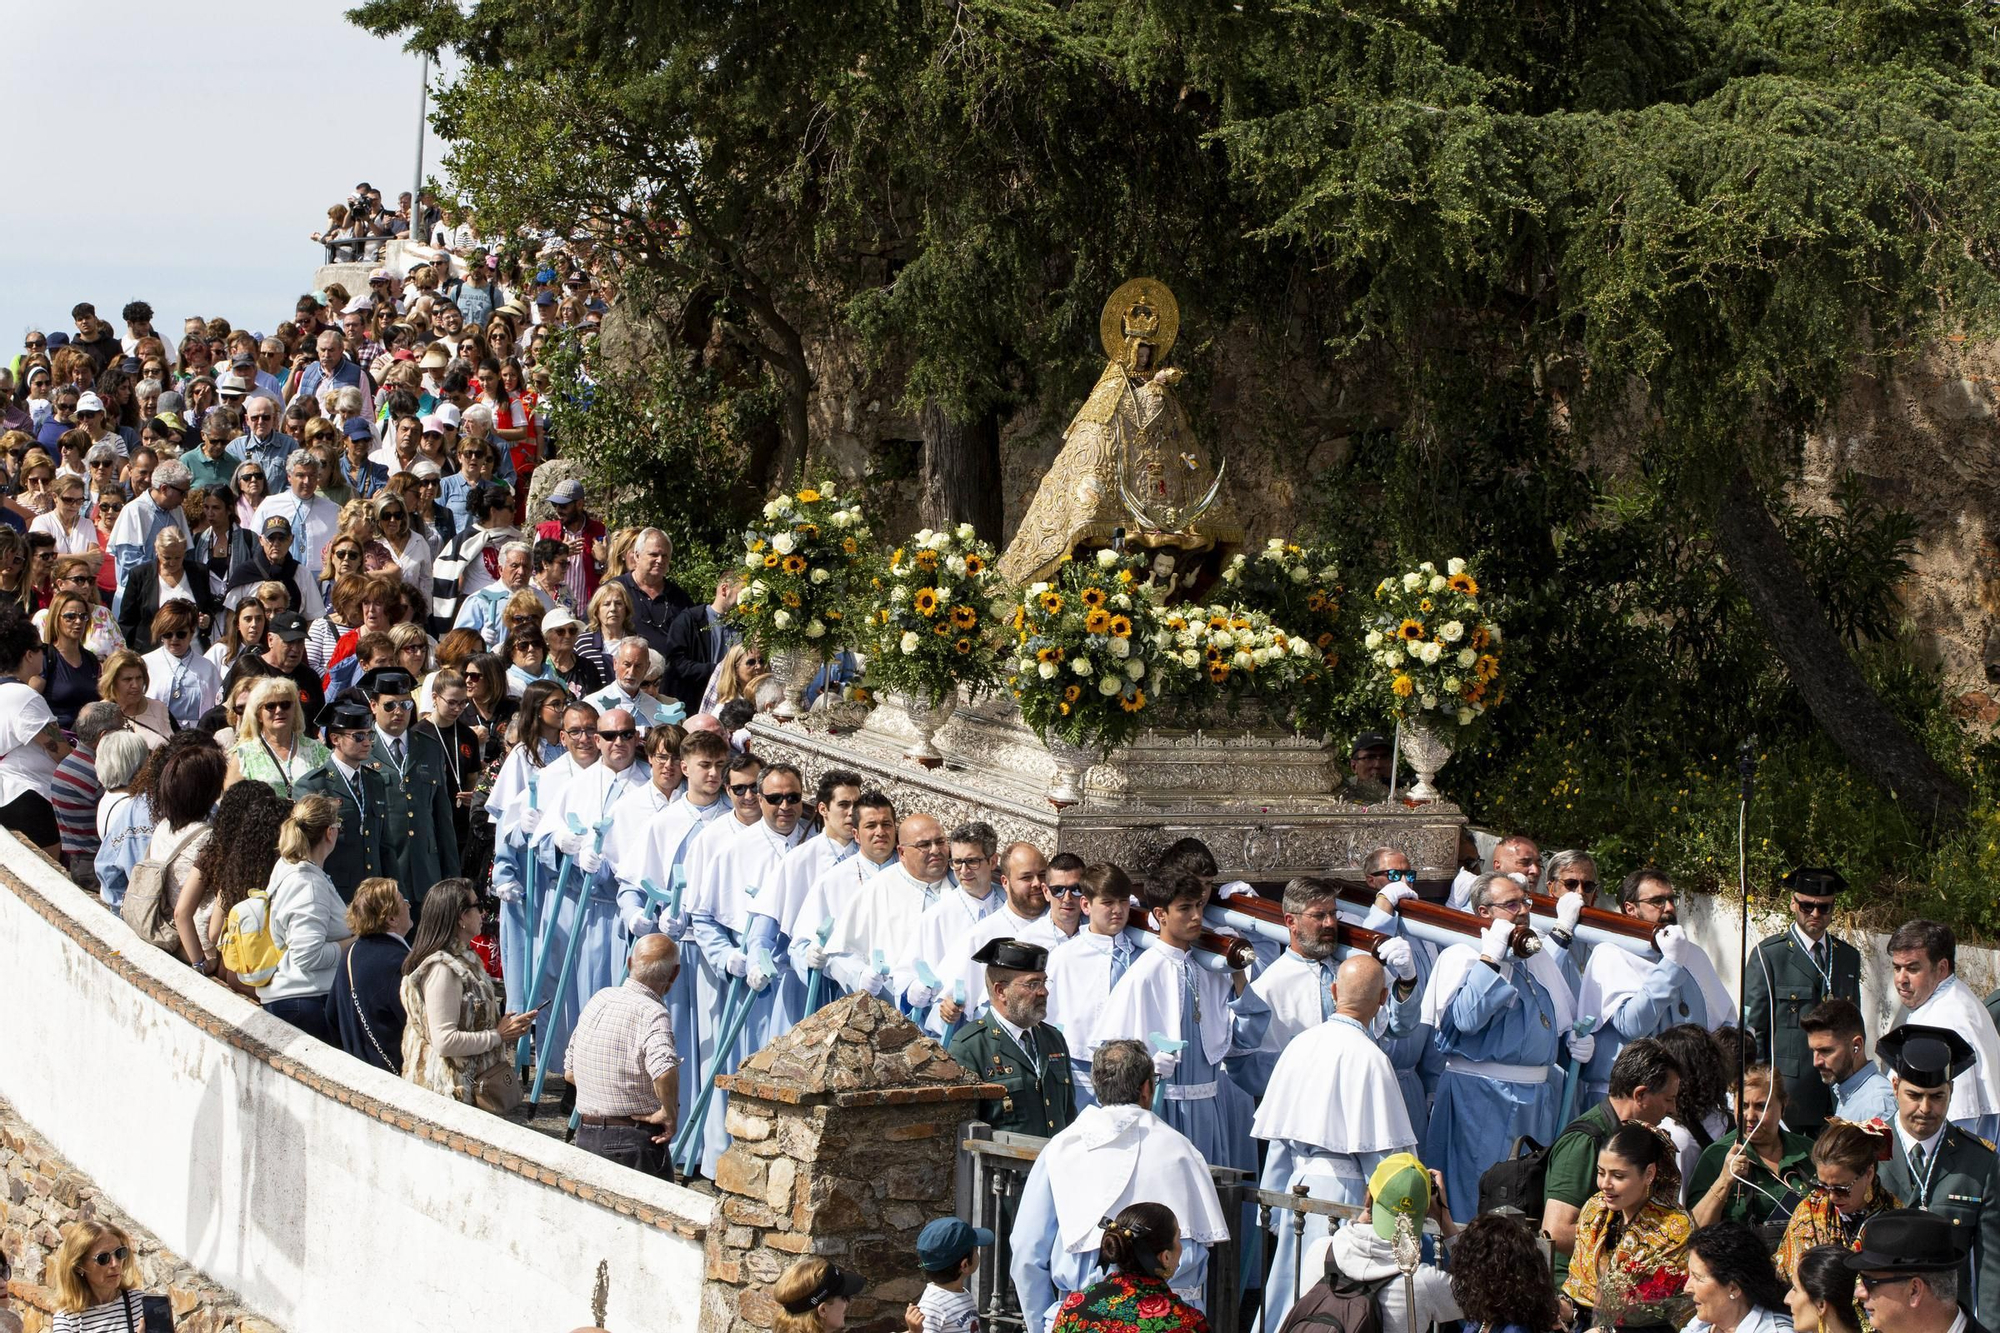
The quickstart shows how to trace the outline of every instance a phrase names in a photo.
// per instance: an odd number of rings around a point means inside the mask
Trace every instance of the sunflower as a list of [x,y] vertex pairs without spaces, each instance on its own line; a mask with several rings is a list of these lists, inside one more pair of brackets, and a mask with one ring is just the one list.
[[1064,687],[1063,696],[1064,700],[1072,703],[1077,701],[1081,694],[1081,687],[1077,685],[1074,684]]
[[1483,625],[1475,629],[1471,637],[1470,644],[1475,650],[1483,649],[1490,644],[1490,635]]
[[977,612],[969,606],[960,605],[952,608],[950,615],[954,626],[961,629],[969,629],[975,626],[977,622]]
[[972,641],[967,638],[961,637],[954,641],[954,651],[960,655],[968,655],[972,649]]
[[753,553],[763,551],[766,543],[760,538],[751,542],[748,547],[748,550]]
[[780,562],[780,558],[774,553],[766,553],[763,558],[763,565],[767,568],[776,568]]
[[1119,638],[1128,638],[1132,632],[1132,624],[1128,616],[1114,614],[1111,618],[1109,628],[1112,635]]
[[1106,595],[1102,589],[1093,586],[1084,588],[1081,594],[1081,599],[1087,607],[1095,609],[1103,606],[1106,600]]
[[1068,716],[1071,712],[1071,706],[1068,702],[1063,702],[1058,705],[1061,716]]
[[1399,697],[1406,698],[1413,694],[1415,687],[1413,679],[1407,675],[1398,674],[1391,683],[1392,692]]
[[782,596],[783,604],[789,608],[796,609],[801,605],[799,594],[794,591],[786,591]]
[[886,608],[876,611],[877,624],[886,625],[890,622],[890,613]]
[[807,522],[803,522],[795,525],[795,530],[808,540],[818,539],[820,532],[818,525]]
[[[890,560],[891,568],[895,570],[900,570],[904,551],[899,545],[892,553]],[[854,540],[850,538],[849,541]]]
[[1086,632],[1093,634],[1102,634],[1108,629],[1111,618],[1107,612],[1100,608],[1087,611],[1085,622]]
[[1132,571],[1128,569],[1121,569],[1116,576],[1119,583],[1123,585],[1128,585],[1132,583],[1134,579],[1134,575]]
[[920,569],[928,571],[937,568],[937,557],[934,552],[927,550],[920,550],[914,558],[914,563]]
[[1307,607],[1314,612],[1319,612],[1326,609],[1327,603],[1325,596],[1317,591],[1307,597]]
[[1129,714],[1142,710],[1146,703],[1146,697],[1142,689],[1135,689],[1130,696],[1120,696],[1120,707]]
[[1482,654],[1477,658],[1474,669],[1480,681],[1491,681],[1496,678],[1499,672],[1499,663],[1498,658],[1490,654]]
[[1011,627],[1017,631],[1024,630],[1026,617],[1026,607],[1017,605],[1012,618]]
[[1214,660],[1209,663],[1208,672],[1211,681],[1218,684],[1226,682],[1231,670],[1228,664],[1219,660]]
[[952,628],[948,622],[944,620],[938,620],[933,627],[933,633],[941,637],[950,637],[952,633]]
[[1479,590],[1476,580],[1468,573],[1459,573],[1448,577],[1448,585],[1455,590],[1467,596],[1476,596]]
[[964,557],[965,568],[968,575],[978,575],[984,571],[985,565],[983,558],[975,554]]
[[813,488],[807,488],[799,491],[796,496],[797,500],[802,503],[816,503],[822,498],[820,492]]
[[1210,618],[1207,623],[1210,630],[1215,631],[1220,631],[1228,628],[1228,621],[1226,617],[1218,615]]
[[1398,628],[1397,634],[1401,639],[1412,642],[1421,641],[1425,636],[1425,628],[1421,622],[1413,619],[1405,619]]
[[1316,639],[1316,646],[1322,649],[1326,649],[1333,643],[1334,637],[1330,632],[1323,632]]
[[842,549],[845,554],[853,555],[858,553],[858,544],[854,538],[849,537],[842,540]]
[[1060,662],[1063,656],[1061,648],[1051,646],[1038,649],[1036,654],[1038,662]]
[[1185,629],[1187,622],[1182,617],[1176,616],[1169,616],[1166,622],[1167,628],[1177,632]]
[[935,589],[927,587],[918,590],[914,596],[913,603],[916,610],[925,617],[931,617],[937,613],[939,600]]
[[1064,606],[1063,598],[1057,593],[1053,591],[1047,591],[1040,595],[1040,605],[1045,613],[1052,616],[1060,614]]
[[1420,601],[1419,606],[1420,610],[1427,614],[1431,612],[1435,609],[1432,600],[1428,598],[1425,598]]
[[783,568],[786,573],[796,575],[804,573],[807,568],[807,561],[802,555],[794,554],[785,557],[783,561]]

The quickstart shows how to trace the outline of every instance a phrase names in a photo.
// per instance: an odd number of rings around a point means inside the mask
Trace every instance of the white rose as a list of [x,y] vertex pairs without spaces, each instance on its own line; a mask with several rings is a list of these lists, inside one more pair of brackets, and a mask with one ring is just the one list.
[[1130,596],[1121,592],[1113,595],[1112,602],[1115,607],[1121,610],[1129,610],[1132,604]]
[[1332,582],[1337,576],[1337,567],[1328,564],[1317,571],[1317,577],[1323,582]]
[[1314,654],[1314,646],[1302,639],[1295,639],[1291,641],[1290,650],[1293,656],[1303,659],[1311,658]]
[[1365,637],[1364,645],[1367,649],[1372,650],[1378,649],[1382,641],[1382,636],[1379,632],[1370,630]]
[[1098,678],[1098,687],[1100,694],[1107,696],[1116,694],[1122,689],[1122,683],[1119,676],[1108,673]]
[[950,537],[946,534],[941,532],[932,535],[924,544],[933,550],[943,550],[947,548],[950,542]]
[[756,579],[751,582],[749,589],[750,592],[761,598],[768,590],[767,584],[761,579]]
[[948,570],[953,574],[963,576],[966,571],[966,563],[962,556],[952,555],[947,557],[945,564]]
[[1424,580],[1423,576],[1414,572],[1404,574],[1402,581],[1403,586],[1406,591],[1414,591],[1423,586]]
[[745,561],[746,568],[754,568],[761,567],[762,563],[762,555],[754,552],[746,554]]
[[1111,654],[1114,658],[1123,659],[1130,656],[1131,649],[1130,640],[1122,638],[1113,638],[1110,642],[1109,647]]
[[1406,646],[1403,651],[1407,659],[1412,662],[1419,662],[1423,660],[1421,645],[1411,644]]
[[1223,579],[1228,583],[1233,584],[1239,581],[1240,569],[1237,564],[1232,563],[1222,574]]
[[1454,620],[1446,623],[1440,631],[1441,637],[1448,642],[1456,642],[1463,636],[1464,628],[1461,622]]
[[969,523],[961,523],[956,530],[957,537],[963,541],[972,541],[976,535],[973,525]]
[[1155,632],[1153,642],[1156,649],[1164,651],[1171,647],[1173,637],[1171,633],[1163,629]]
[[1070,660],[1070,667],[1073,673],[1082,678],[1088,679],[1093,673],[1093,667],[1087,656],[1078,656]]
[[816,618],[809,622],[805,632],[807,637],[815,639],[824,636],[826,630],[822,621]]
[[1457,720],[1460,725],[1468,725],[1473,721],[1474,715],[1472,708],[1467,707],[1461,707],[1457,712]]
[[1039,595],[1049,590],[1050,585],[1046,582],[1036,582],[1030,586],[1028,590],[1030,594]]
[[792,623],[792,618],[789,612],[781,609],[774,613],[773,620],[774,626],[781,629],[789,627]]
[[775,519],[780,512],[778,507],[775,502],[767,502],[763,507],[762,513],[764,518],[768,520]]
[[1476,664],[1477,658],[1476,652],[1469,648],[1459,650],[1456,660],[1458,665],[1462,668],[1471,668]]
[[1215,630],[1209,636],[1210,643],[1217,648],[1226,650],[1235,646],[1236,639],[1232,632],[1227,630]]
[[789,495],[781,495],[773,502],[778,513],[789,513],[793,507],[793,501]]
[[1052,679],[1057,675],[1058,669],[1056,663],[1044,661],[1037,664],[1037,672],[1041,679],[1046,680]]
[[1447,582],[1443,576],[1434,575],[1429,579],[1428,591],[1436,593],[1445,589]]
[[908,599],[909,591],[906,585],[900,584],[893,584],[890,590],[889,598],[892,603],[900,603]]
[[1454,557],[1447,562],[1447,572],[1452,575],[1462,574],[1466,568],[1466,562],[1461,558]]
[[1420,564],[1419,571],[1427,575],[1435,575],[1436,569],[1434,563],[1426,561]]
[[818,585],[828,582],[830,578],[830,572],[822,567],[811,569],[810,578],[811,583]]
[[1435,665],[1442,655],[1442,648],[1434,642],[1428,642],[1422,645],[1421,656],[1423,662],[1427,665]]
[[919,635],[913,631],[905,631],[902,635],[900,641],[901,652],[906,655],[914,655],[921,641]]
[[1127,661],[1124,670],[1126,677],[1135,681],[1142,679],[1146,673],[1147,668],[1144,662],[1137,659]]
[[1310,577],[1310,572],[1304,566],[1294,566],[1290,571],[1290,577],[1294,583],[1306,583]]
[[794,536],[788,532],[782,532],[773,536],[771,543],[773,551],[780,556],[791,554],[794,550],[796,544]]
[[1254,667],[1254,662],[1250,653],[1239,650],[1232,658],[1233,665],[1240,670],[1246,670]]
[[1273,656],[1273,650],[1266,647],[1258,647],[1252,651],[1251,656],[1254,662],[1259,666],[1268,665]]
[[1422,708],[1429,710],[1436,709],[1438,702],[1437,695],[1426,693],[1421,698]]
[[1188,668],[1196,668],[1201,661],[1201,653],[1191,648],[1182,651],[1179,655],[1182,665]]
[[1182,631],[1175,635],[1175,643],[1182,648],[1193,648],[1198,641],[1198,636],[1191,631]]
[[914,536],[913,540],[916,545],[921,546],[926,545],[932,536],[932,530],[926,527],[919,530]]
[[1441,684],[1444,691],[1449,694],[1457,694],[1463,686],[1459,677],[1452,675],[1448,675],[1443,678]]
[[[1284,549],[1285,544],[1283,539],[1278,536],[1267,539],[1266,547],[1267,551],[1281,553]],[[1235,558],[1240,562],[1243,558],[1239,556]]]

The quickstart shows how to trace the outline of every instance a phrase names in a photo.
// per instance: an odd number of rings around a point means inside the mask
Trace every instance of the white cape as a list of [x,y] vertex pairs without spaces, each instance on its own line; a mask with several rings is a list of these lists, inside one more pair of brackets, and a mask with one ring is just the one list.
[[630,764],[624,770],[612,771],[601,761],[564,780],[553,794],[545,786],[541,793],[541,807],[544,812],[531,841],[538,852],[546,848],[553,856],[553,844],[558,835],[570,832],[569,817],[574,816],[583,829],[586,847],[595,846],[595,827],[610,816],[626,795],[643,785],[650,785],[650,765]]
[[[1100,1012],[1109,994],[1114,938],[1085,929],[1052,951],[1047,968],[1049,999],[1046,1021],[1061,1030],[1071,1048],[1073,1060],[1087,1061],[1090,1056],[1090,1040],[1097,1027]],[[1130,962],[1136,962],[1137,946],[1121,940],[1122,945],[1135,953]]]
[[873,876],[835,912],[835,924],[824,947],[825,954],[852,956],[863,970],[874,970],[876,951],[881,953],[883,966],[891,967],[912,950],[917,939],[926,884],[914,879],[898,860]]
[[1272,1015],[1261,1050],[1268,1053],[1280,1053],[1300,1033],[1318,1026],[1325,1020],[1320,999],[1320,975],[1314,963],[1289,948],[1249,983],[1249,989],[1257,993],[1269,1007]]
[[1417,1142],[1391,1060],[1357,1022],[1338,1014],[1295,1037],[1278,1058],[1252,1127],[1252,1137],[1270,1141],[1284,1140],[1315,1147],[1330,1153],[1355,1155],[1408,1149]]
[[748,928],[752,914],[771,915],[766,905],[772,878],[783,855],[801,840],[805,826],[796,824],[788,834],[780,836],[762,821],[749,825],[738,825],[737,835],[715,848],[712,856],[704,861],[699,879],[690,870],[684,902],[688,912],[705,914],[740,937]]
[[1135,1202],[1154,1202],[1170,1208],[1179,1221],[1182,1239],[1213,1245],[1227,1239],[1230,1233],[1208,1167],[1187,1138],[1146,1109],[1137,1105],[1092,1106],[1046,1144],[1042,1152],[1051,1186],[1061,1244],[1069,1254],[1094,1251],[1101,1243],[1101,1221]]
[[[1480,954],[1477,944],[1451,945],[1439,954],[1425,991],[1420,1010],[1421,1021],[1436,1028],[1461,983],[1472,967],[1479,964]],[[1530,973],[1550,994],[1555,1011],[1555,1028],[1560,1033],[1567,1033],[1577,1018],[1577,1003],[1555,957],[1546,948],[1524,961]],[[1518,958],[1505,966],[1521,965]],[[1601,1011],[1590,1011],[1602,1018]]]
[[794,935],[797,916],[811,887],[830,866],[859,852],[851,839],[844,848],[838,846],[823,831],[797,843],[782,859],[771,876],[771,887],[760,910],[777,921],[782,935],[788,939]]
[[[1602,1021],[1624,999],[1638,991],[1654,969],[1662,965],[1662,960],[1643,957],[1620,946],[1602,944],[1594,947],[1584,970],[1578,1000],[1581,1011]],[[1684,964],[1697,983],[1706,1011],[1706,1026],[1712,1031],[1737,1023],[1735,1005],[1705,951],[1696,946]]]
[[1981,1000],[1955,975],[1947,978],[1905,1021],[1957,1031],[1973,1046],[1977,1057],[1974,1067],[1955,1079],[1947,1117],[1956,1122],[2000,1112],[2000,1034]]
[[1195,963],[1187,952],[1158,941],[1153,947],[1143,949],[1102,1007],[1090,1043],[1091,1051],[1109,1040],[1132,1039],[1151,1046],[1148,1038],[1153,1031],[1176,1040],[1182,1030],[1183,966],[1193,969],[1195,983],[1203,997],[1198,1032],[1207,1062],[1217,1066],[1229,1054],[1232,1038],[1232,1011],[1228,1003],[1228,983]]

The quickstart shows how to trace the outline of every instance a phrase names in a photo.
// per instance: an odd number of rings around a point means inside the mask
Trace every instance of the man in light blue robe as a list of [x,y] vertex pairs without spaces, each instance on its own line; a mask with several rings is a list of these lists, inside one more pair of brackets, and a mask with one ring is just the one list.
[[1488,874],[1477,877],[1469,891],[1473,912],[1485,927],[1477,945],[1453,945],[1440,954],[1425,994],[1423,1014],[1434,1030],[1433,1043],[1445,1056],[1421,1157],[1443,1172],[1452,1216],[1468,1221],[1476,1214],[1479,1176],[1488,1168],[1508,1156],[1516,1139],[1525,1135],[1550,1144],[1557,1130],[1561,1091],[1554,1065],[1566,1039],[1572,1059],[1589,1060],[1592,1038],[1569,1035],[1575,1016],[1569,991],[1554,960],[1545,950],[1521,957],[1514,942],[1516,929],[1526,929],[1530,908],[1527,890],[1509,876]]
[[1655,928],[1659,960],[1616,946],[1594,948],[1584,967],[1577,1002],[1578,1012],[1598,1019],[1596,1049],[1585,1070],[1577,1112],[1591,1108],[1607,1094],[1612,1066],[1625,1043],[1645,1037],[1654,1037],[1679,1024],[1692,1023],[1712,1029],[1735,1021],[1736,1005],[1717,977],[1713,963],[1677,924],[1677,890],[1660,870],[1647,868],[1631,873],[1620,884],[1619,899],[1623,913]]
[[[772,956],[782,964],[773,986],[774,998],[766,1041],[789,1030],[805,1013],[806,985],[802,974],[788,964],[799,912],[814,882],[830,867],[856,854],[854,823],[863,781],[858,773],[838,768],[822,772],[812,801],[819,828],[787,852],[776,866],[768,894],[760,894],[761,907],[767,910],[777,925],[777,939]],[[816,930],[820,922],[816,919],[808,929]]]

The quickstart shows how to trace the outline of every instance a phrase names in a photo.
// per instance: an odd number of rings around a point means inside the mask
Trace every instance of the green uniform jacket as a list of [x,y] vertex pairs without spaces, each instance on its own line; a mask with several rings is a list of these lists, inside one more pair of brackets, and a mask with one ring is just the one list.
[[[1816,1171],[1810,1160],[1812,1139],[1801,1133],[1781,1129],[1780,1171],[1774,1176],[1760,1158],[1752,1157],[1750,1178],[1731,1186],[1721,1219],[1760,1225],[1769,1220],[1781,1199],[1791,1193],[1794,1205],[1819,1186]],[[1700,1155],[1691,1176],[1687,1196],[1690,1208],[1706,1195],[1720,1177],[1730,1151],[1737,1144],[1737,1134],[1731,1130],[1709,1145]]]
[[1744,1027],[1755,1038],[1759,1060],[1771,1062],[1785,1080],[1785,1126],[1813,1136],[1833,1109],[1831,1092],[1814,1070],[1805,1034],[1799,1028],[1800,1017],[1829,995],[1859,1004],[1861,961],[1857,948],[1830,933],[1825,937],[1831,963],[1832,990],[1790,927],[1761,941],[1749,956],[1744,982]]
[[1928,1188],[1920,1188],[1898,1132],[1891,1159],[1880,1167],[1880,1181],[1905,1207],[1925,1209],[1969,1230],[1975,1239],[1967,1264],[1961,1270],[1962,1294],[1975,1290],[1973,1274],[1976,1269],[1977,1322],[1991,1329],[2000,1319],[2000,1158],[1976,1137],[1949,1125],[1939,1141],[1936,1157],[1928,1172]]
[[1067,1046],[1059,1030],[1044,1022],[1032,1030],[1044,1063],[1040,1074],[989,1010],[978,1022],[962,1027],[949,1044],[948,1053],[956,1062],[985,1081],[1002,1085],[1007,1093],[1000,1101],[980,1101],[977,1116],[995,1129],[1049,1138],[1068,1126],[1075,1117],[1075,1098]]
[[366,805],[366,818],[356,803],[354,792],[330,759],[301,777],[295,785],[295,795],[322,794],[334,799],[340,806],[341,832],[324,868],[344,903],[351,901],[362,879],[391,874],[383,848],[387,798],[380,774],[365,764],[358,771],[358,790]]
[[438,880],[459,875],[460,864],[450,798],[447,757],[434,736],[406,731],[407,760],[400,778],[378,735],[375,754],[365,765],[380,775],[385,790],[383,848],[389,875],[397,879],[413,910],[420,908],[425,894]]

